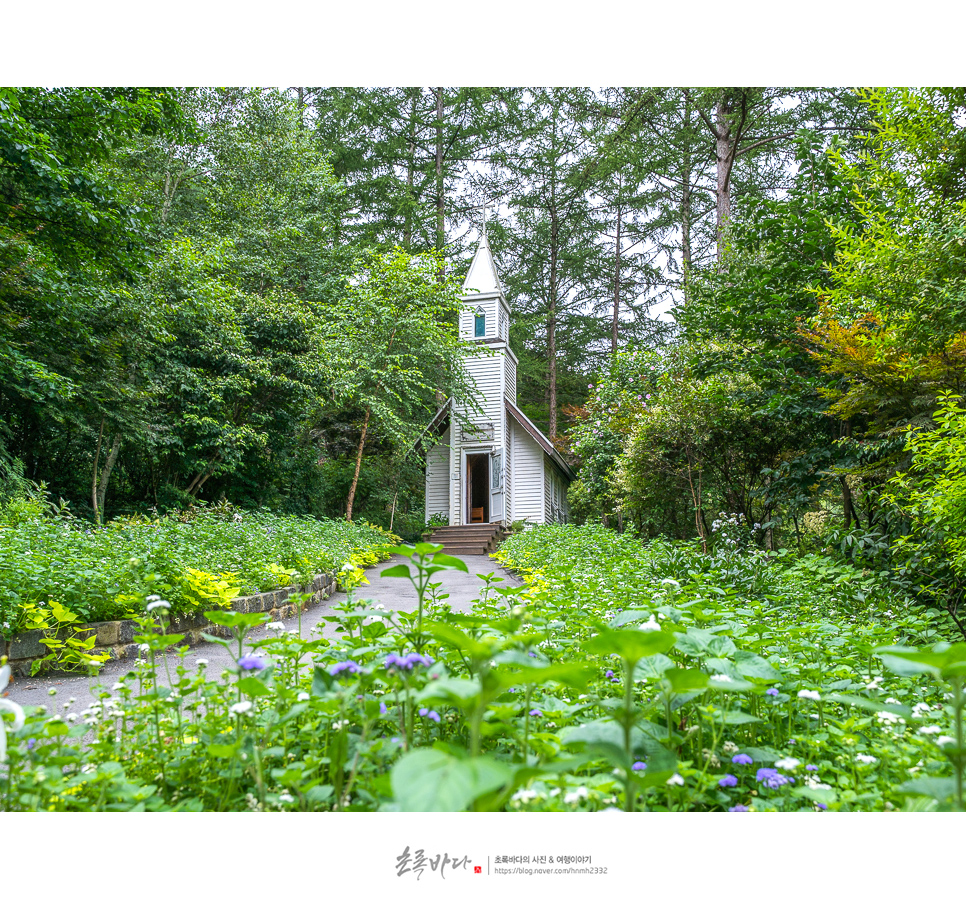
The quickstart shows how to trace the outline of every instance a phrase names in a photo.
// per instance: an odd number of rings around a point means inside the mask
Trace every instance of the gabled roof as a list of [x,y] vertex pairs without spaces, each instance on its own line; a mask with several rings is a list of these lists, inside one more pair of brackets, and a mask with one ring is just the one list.
[[469,269],[463,288],[465,290],[471,289],[484,293],[498,292],[502,294],[503,290],[491,251],[485,229]]
[[571,481],[575,480],[575,475],[567,463],[546,436],[542,434],[536,426],[525,415],[518,407],[505,397],[504,400],[506,409],[511,416],[536,440],[539,445],[566,477]]

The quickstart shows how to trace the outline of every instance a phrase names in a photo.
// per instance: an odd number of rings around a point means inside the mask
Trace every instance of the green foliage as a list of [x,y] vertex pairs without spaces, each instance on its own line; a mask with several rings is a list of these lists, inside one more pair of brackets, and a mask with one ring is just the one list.
[[77,522],[36,517],[13,526],[0,526],[0,628],[6,636],[28,627],[34,612],[44,617],[58,603],[80,622],[120,619],[138,612],[147,594],[163,592],[174,616],[227,607],[235,596],[309,582],[316,573],[335,571],[367,550],[376,553],[365,565],[384,557],[397,538],[374,527],[257,512],[223,508],[152,519],[118,519],[102,529],[86,530]]
[[[161,657],[177,637],[147,630],[138,639],[148,651],[127,675],[82,713],[32,711],[11,723],[0,800],[1,810],[587,811],[613,807],[659,811],[867,811],[962,808],[962,645],[942,644],[927,611],[898,598],[886,584],[859,591],[844,569],[819,558],[812,567],[753,550],[704,556],[688,545],[637,540],[597,526],[549,526],[515,535],[501,545],[502,558],[527,576],[528,586],[516,589],[489,575],[472,613],[452,613],[433,588],[432,576],[460,566],[429,543],[397,548],[409,562],[385,570],[418,586],[418,611],[389,611],[364,600],[364,587],[356,587],[332,617],[341,630],[338,640],[307,640],[290,630],[250,642],[257,657],[241,655],[265,614],[226,612],[215,617],[235,633],[223,642],[239,659],[220,678]],[[926,649],[909,648],[913,637],[930,644]]]

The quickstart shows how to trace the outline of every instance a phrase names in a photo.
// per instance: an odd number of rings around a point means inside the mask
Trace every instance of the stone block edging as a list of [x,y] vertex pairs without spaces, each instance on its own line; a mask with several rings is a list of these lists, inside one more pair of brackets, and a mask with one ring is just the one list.
[[[294,594],[310,595],[308,604],[316,604],[336,591],[336,576],[331,574],[319,574],[309,583],[237,598],[231,603],[231,610],[238,612],[268,612],[271,622],[296,616],[299,608],[288,599]],[[137,625],[132,619],[89,623],[82,631],[96,636],[95,649],[109,652],[111,660],[136,656],[138,647],[134,640]],[[28,630],[9,639],[0,638],[0,657],[7,656],[14,677],[29,677],[33,662],[48,655],[48,649],[39,642],[44,634],[42,630]],[[204,641],[202,633],[222,637],[230,637],[230,628],[211,623],[203,614],[173,616],[165,632],[184,635],[181,643],[194,646]]]

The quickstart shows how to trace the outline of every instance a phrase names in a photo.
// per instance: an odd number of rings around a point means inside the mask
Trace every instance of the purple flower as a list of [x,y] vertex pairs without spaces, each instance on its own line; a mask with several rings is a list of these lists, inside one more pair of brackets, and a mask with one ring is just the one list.
[[419,715],[423,717],[427,718],[437,723],[441,722],[440,721],[440,716],[436,711],[430,710],[427,708],[421,708],[419,711]]
[[729,812],[747,812],[749,811],[748,807],[744,805],[740,804],[733,806],[728,809]]
[[387,715],[387,709],[386,705],[384,701],[380,701],[379,707],[381,715]]
[[807,764],[804,769],[811,772],[817,772],[819,768],[817,765],[811,764]]
[[789,778],[783,775],[773,768],[761,768],[757,771],[756,780],[761,783],[772,789],[777,789],[791,781]]
[[765,690],[766,694],[770,696],[775,697],[779,695],[779,689],[772,687]]
[[536,717],[542,717],[543,713],[539,709],[533,708],[535,709],[530,710],[529,715]]
[[824,803],[816,803],[819,810],[825,811],[829,807]]
[[611,683],[619,684],[620,683],[620,679],[615,677],[611,679]]
[[329,670],[330,675],[334,676],[345,671],[351,674],[360,673],[362,669],[357,663],[351,660],[346,660],[348,661],[339,662],[333,665]]
[[749,765],[753,763],[753,759],[748,754],[740,753],[733,756],[732,763],[740,765]]
[[720,787],[733,787],[737,785],[738,780],[733,774],[727,774],[721,778],[718,783]]
[[614,677],[614,673],[613,670],[608,669],[605,673],[605,678],[609,679]]
[[264,660],[254,655],[249,654],[244,656],[238,660],[238,666],[243,670],[248,671],[252,671],[264,669],[267,666]]
[[637,761],[632,766],[632,770],[641,771],[646,770],[647,766],[645,762]]
[[26,741],[26,746],[28,750],[33,750],[36,744],[36,739],[31,738]]
[[401,656],[395,653],[390,653],[385,660],[385,668],[395,667],[404,670],[410,671],[418,664],[428,667],[435,662],[428,656],[413,652],[405,656]]

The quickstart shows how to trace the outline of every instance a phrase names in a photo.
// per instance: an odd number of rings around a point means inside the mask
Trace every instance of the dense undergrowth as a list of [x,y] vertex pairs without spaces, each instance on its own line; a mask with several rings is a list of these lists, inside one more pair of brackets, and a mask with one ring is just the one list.
[[243,511],[228,505],[149,519],[141,516],[116,519],[100,529],[71,517],[27,512],[0,522],[0,635],[10,635],[33,624],[56,604],[68,610],[80,623],[125,618],[140,612],[146,594],[163,594],[175,616],[225,605],[232,597],[310,581],[315,574],[337,571],[347,563],[366,565],[387,557],[396,537],[375,527],[331,520]]
[[[144,658],[84,713],[32,711],[11,725],[8,765],[0,771],[0,805],[3,809],[294,810],[652,810],[859,811],[962,807],[962,677],[966,647],[935,644],[946,628],[941,618],[892,594],[888,587],[815,558],[795,561],[742,549],[703,557],[691,545],[638,541],[598,527],[546,526],[512,537],[501,546],[502,561],[527,575],[529,587],[513,588],[488,575],[472,614],[452,612],[436,580],[441,571],[465,566],[428,544],[398,548],[411,559],[382,573],[415,581],[421,602],[414,612],[389,611],[367,601],[359,584],[333,613],[343,632],[334,642],[282,627],[244,651],[245,636],[265,615],[233,613],[216,615],[235,630],[236,664],[218,678],[159,655],[174,638],[144,633]],[[934,645],[918,654],[907,645]]]

